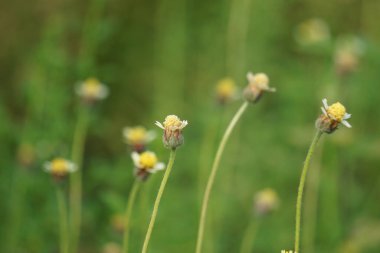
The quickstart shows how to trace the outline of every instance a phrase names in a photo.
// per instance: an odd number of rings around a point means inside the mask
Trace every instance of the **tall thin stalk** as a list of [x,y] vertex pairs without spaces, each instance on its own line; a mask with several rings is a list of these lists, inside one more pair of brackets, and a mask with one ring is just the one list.
[[142,251],[142,253],[146,253],[147,252],[148,246],[153,229],[158,211],[159,206],[160,202],[162,196],[171,171],[174,163],[176,153],[176,149],[172,149],[170,155],[169,161],[163,178],[156,198],[151,218],[146,235],[143,246]]
[[256,236],[257,231],[259,227],[260,220],[251,218],[251,219],[247,228],[243,236],[242,242],[241,244],[240,253],[250,253],[252,252],[254,240]]
[[128,251],[128,247],[129,237],[130,226],[131,222],[130,222],[133,209],[137,193],[140,187],[140,183],[138,179],[135,179],[131,190],[129,194],[126,210],[125,217],[124,240],[123,238],[123,248],[122,252],[125,253],[129,252]]
[[68,253],[69,251],[69,247],[68,228],[68,224],[67,209],[64,191],[62,187],[59,185],[57,185],[57,197],[59,213],[60,233],[60,252],[63,253]]
[[236,124],[248,106],[248,102],[245,101],[241,106],[232,119],[227,128],[223,136],[218,148],[213,164],[204,195],[203,200],[200,219],[196,249],[196,253],[200,253],[202,249],[202,245],[204,234],[204,230],[206,219],[207,210],[211,191],[220,162],[221,158],[227,142]]
[[300,227],[301,221],[302,201],[303,191],[309,166],[310,165],[310,161],[314,151],[317,143],[323,133],[322,131],[318,130],[317,131],[308,151],[303,167],[299,185],[298,192],[296,207],[296,215],[295,242],[295,252],[300,253],[299,249],[300,239]]
[[71,243],[71,247],[70,251],[74,253],[76,252],[80,235],[81,218],[82,204],[82,166],[84,146],[87,133],[88,124],[89,118],[89,113],[88,108],[81,108],[80,112],[79,112],[77,124],[75,130],[73,143],[72,150],[72,160],[76,165],[78,169],[77,173],[72,173],[70,177],[70,221]]

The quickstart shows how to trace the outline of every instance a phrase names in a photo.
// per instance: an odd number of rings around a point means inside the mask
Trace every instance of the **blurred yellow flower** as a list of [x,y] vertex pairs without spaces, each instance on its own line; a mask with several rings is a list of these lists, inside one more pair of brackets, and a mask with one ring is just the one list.
[[279,202],[278,196],[276,192],[272,189],[271,188],[267,188],[262,190],[257,193],[256,194],[254,198],[254,209],[257,215],[264,215],[269,213],[278,208]]
[[233,100],[236,98],[237,98],[237,90],[238,90],[235,83],[233,79],[229,78],[224,78],[217,83],[215,90],[217,99],[220,104],[224,104]]
[[294,250],[294,252],[291,250],[281,250],[281,253],[296,253]]
[[260,99],[264,91],[269,92],[275,92],[276,90],[275,88],[269,87],[269,78],[266,74],[262,73],[258,73],[254,75],[254,74],[250,72],[247,74],[247,78],[249,83],[247,87],[245,89],[243,94],[245,99],[249,102],[255,103],[256,102]]
[[304,21],[297,26],[295,30],[295,38],[296,42],[302,45],[310,45],[319,43],[327,41],[330,39],[330,31],[328,26],[326,22],[323,20],[319,18],[312,18],[305,21]]
[[63,177],[70,173],[74,172],[77,170],[77,166],[73,163],[72,162],[62,158],[56,158],[50,162],[46,162],[44,165],[45,172],[46,171],[50,173],[54,176],[59,177]]
[[144,180],[146,179],[148,175],[156,172],[165,169],[165,164],[161,162],[159,162],[155,153],[150,151],[145,151],[140,154],[134,151],[131,155],[133,161],[135,166],[135,175],[141,179]]
[[123,130],[123,134],[125,142],[129,145],[132,146],[135,151],[140,152],[144,151],[145,149],[145,145],[155,139],[156,135],[154,131],[147,131],[145,127],[139,126],[135,126],[137,127],[125,127]]
[[109,92],[108,87],[103,84],[98,80],[95,78],[89,78],[79,84],[76,88],[76,92],[79,96],[83,98],[85,102],[92,103],[96,101],[104,99],[108,96]]

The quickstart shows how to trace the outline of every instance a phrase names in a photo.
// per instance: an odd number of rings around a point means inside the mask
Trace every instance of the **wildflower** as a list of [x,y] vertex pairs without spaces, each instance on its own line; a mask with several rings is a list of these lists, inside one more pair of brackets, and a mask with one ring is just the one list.
[[117,232],[122,233],[124,231],[125,227],[125,223],[124,219],[125,219],[123,215],[121,214],[116,214],[114,215],[113,215],[110,222],[113,229]]
[[142,180],[142,181],[146,180],[149,175],[156,172],[164,169],[165,167],[164,163],[158,162],[158,160],[154,152],[146,151],[140,154],[136,152],[133,152],[131,156],[135,166],[135,176]]
[[340,123],[341,123],[346,126],[346,127],[351,128],[351,126],[346,120],[350,118],[351,114],[346,113],[346,109],[345,108],[342,104],[338,102],[333,104],[329,106],[327,103],[327,99],[325,97],[322,101],[323,105],[323,107],[321,107],[323,114],[317,119],[316,124],[317,129],[318,129],[323,132],[330,133],[334,132],[338,127]]
[[77,170],[77,166],[72,162],[62,158],[56,158],[49,162],[45,162],[44,167],[45,171],[51,173],[55,179],[59,180],[65,178],[65,176]]
[[230,78],[227,78],[220,80],[217,84],[215,89],[218,102],[222,105],[223,105],[233,100],[237,97],[237,90],[235,82]]
[[146,144],[147,144],[153,140],[156,136],[155,132],[153,131],[147,131],[145,127],[139,126],[135,126],[137,127],[125,127],[123,130],[123,135],[126,143],[132,147],[134,151],[139,152],[139,153],[144,151],[145,149]]
[[330,32],[329,28],[327,24],[324,20],[317,18],[313,18],[303,22],[298,25],[295,31],[295,40],[301,45],[311,45],[321,43],[329,40],[330,38]]
[[76,88],[76,92],[83,100],[86,104],[92,104],[97,101],[105,99],[108,96],[109,92],[108,87],[103,84],[95,78],[89,78],[79,84]]
[[247,78],[249,83],[247,87],[245,89],[243,95],[245,99],[249,102],[254,103],[258,101],[261,97],[264,91],[273,92],[277,91],[275,90],[277,89],[269,87],[269,79],[267,75],[263,73],[258,73],[254,75],[254,74],[250,72],[247,74]]
[[294,252],[291,250],[281,250],[281,253],[296,253],[294,250]]
[[107,243],[103,246],[102,253],[121,253],[122,251],[120,245],[116,243],[112,242],[109,242]]
[[277,208],[279,204],[279,200],[277,194],[274,190],[270,188],[266,188],[266,189],[260,191],[255,195],[254,202],[254,209],[257,215],[261,216],[264,215],[268,214]]
[[187,126],[188,122],[185,120],[181,121],[176,115],[168,115],[162,125],[158,120],[155,124],[159,127],[164,130],[163,139],[164,146],[171,149],[175,149],[183,144],[184,140],[182,133],[183,128]]

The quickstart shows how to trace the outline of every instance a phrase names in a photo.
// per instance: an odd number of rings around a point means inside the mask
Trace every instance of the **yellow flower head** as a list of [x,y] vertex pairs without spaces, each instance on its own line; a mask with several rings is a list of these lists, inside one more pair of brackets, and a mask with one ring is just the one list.
[[140,154],[136,152],[132,152],[132,158],[135,165],[137,169],[145,170],[151,173],[154,173],[165,168],[164,164],[159,162],[155,153],[150,151],[146,151]]
[[75,164],[65,159],[61,158],[56,158],[50,162],[46,162],[44,165],[44,169],[48,172],[55,176],[61,177],[73,172],[74,172],[78,169],[77,168]]
[[84,98],[86,101],[91,102],[104,99],[107,97],[109,92],[107,87],[96,79],[97,78],[89,78],[87,79],[81,83],[79,85],[76,89],[76,93],[80,96]]
[[174,149],[178,147],[183,144],[184,140],[183,136],[182,135],[182,129],[188,125],[188,122],[185,120],[181,121],[178,116],[174,115],[168,115],[162,125],[158,120],[155,124],[159,127],[164,130],[163,140],[164,144],[165,147],[169,148]]
[[275,88],[269,87],[269,77],[264,73],[258,73],[254,75],[254,74],[250,72],[247,74],[247,78],[249,83],[247,87],[245,89],[243,94],[245,99],[250,102],[254,103],[258,101],[264,92],[275,92],[276,90]]
[[220,80],[216,86],[216,94],[218,101],[222,104],[232,100],[237,97],[237,88],[235,82],[230,78],[226,78],[221,80]]
[[259,215],[267,214],[271,212],[277,208],[279,204],[279,201],[277,193],[272,189],[270,188],[266,188],[266,189],[259,191],[255,196],[254,201],[254,205],[256,213]]
[[135,126],[137,127],[127,127],[123,129],[123,135],[127,144],[132,145],[144,145],[150,142],[154,139],[156,135],[153,131],[147,131],[145,127],[139,126]]
[[351,128],[351,126],[347,121],[351,116],[352,115],[347,113],[345,108],[341,103],[337,102],[329,106],[327,102],[327,98],[322,100],[323,104],[323,107],[321,107],[323,114],[317,119],[316,124],[317,129],[318,129],[323,132],[330,133],[334,132],[338,127],[340,123],[341,123],[346,126],[346,127]]
[[296,253],[294,250],[294,252],[291,250],[287,251],[289,250],[281,250],[281,253]]
[[313,18],[308,20],[307,20],[298,25],[295,31],[295,38],[298,43],[302,45],[310,45],[327,41],[330,39],[330,33],[329,28],[327,24],[324,20],[317,18]]

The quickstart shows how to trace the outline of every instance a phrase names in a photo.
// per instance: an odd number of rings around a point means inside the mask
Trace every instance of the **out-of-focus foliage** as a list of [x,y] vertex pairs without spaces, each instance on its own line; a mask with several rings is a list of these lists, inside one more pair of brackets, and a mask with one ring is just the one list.
[[[332,135],[324,135],[313,161],[306,187],[302,240],[304,252],[379,252],[380,186],[380,138],[379,134],[380,112],[379,106],[380,32],[378,28],[379,1],[371,0],[299,1],[257,0],[205,1],[119,1],[96,0],[78,1],[16,0],[0,2],[0,88],[0,153],[0,190],[1,194],[0,209],[0,251],[12,253],[25,252],[58,252],[58,216],[53,181],[42,169],[42,164],[55,156],[70,157],[74,129],[80,104],[74,90],[75,85],[89,77],[95,77],[109,86],[110,95],[93,109],[85,147],[83,174],[83,222],[79,252],[103,252],[103,248],[112,249],[122,241],[120,221],[133,180],[133,164],[122,138],[122,127],[140,125],[152,129],[156,120],[162,121],[167,114],[175,114],[190,122],[184,131],[185,145],[178,150],[176,163],[164,194],[150,245],[152,252],[194,252],[202,193],[218,141],[228,122],[240,104],[239,99],[222,106],[215,101],[215,84],[224,77],[233,78],[241,91],[247,83],[246,76],[247,71],[266,72],[277,92],[265,95],[258,103],[248,109],[229,141],[211,198],[204,252],[237,252],[248,222],[253,218],[253,197],[257,191],[269,187],[276,190],[281,201],[278,210],[262,221],[254,243],[255,252],[279,252],[293,246],[295,205],[298,182],[303,160],[314,132],[314,121],[320,115],[321,98],[341,101],[352,115],[352,129],[342,128]],[[138,196],[133,216],[130,253],[140,251],[162,173],[157,173],[144,184]],[[329,35],[314,43],[298,43],[300,34],[295,35],[301,23],[314,18],[324,21],[329,30]],[[353,36],[361,49],[354,52],[357,61],[351,71],[337,71],[336,53],[344,40]],[[158,138],[148,146],[164,161],[168,159],[168,152]],[[352,64],[352,58],[346,55],[342,62]]]

